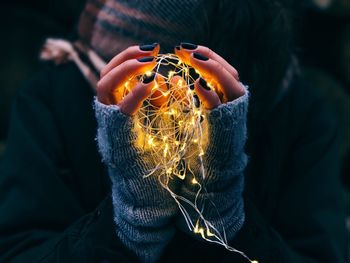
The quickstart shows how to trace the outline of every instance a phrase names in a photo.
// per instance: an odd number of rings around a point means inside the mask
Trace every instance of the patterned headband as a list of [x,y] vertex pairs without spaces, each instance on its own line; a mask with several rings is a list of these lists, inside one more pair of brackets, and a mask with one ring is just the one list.
[[198,37],[206,34],[205,23],[205,10],[204,6],[205,0],[104,0],[89,0],[86,5],[79,22],[79,35],[82,40],[89,45],[99,54],[106,59],[109,59],[126,47],[131,45],[143,43],[152,43],[157,42],[161,44],[164,50],[169,51],[177,44],[182,41],[196,41]]

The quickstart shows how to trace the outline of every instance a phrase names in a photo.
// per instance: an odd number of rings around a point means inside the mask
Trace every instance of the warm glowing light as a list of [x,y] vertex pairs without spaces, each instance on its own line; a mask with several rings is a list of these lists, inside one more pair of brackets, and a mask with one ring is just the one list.
[[169,71],[168,74],[168,78],[169,80],[174,76],[175,72],[176,71]]
[[152,92],[154,92],[154,91],[159,89],[159,87],[158,83],[155,83],[153,87],[152,88]]
[[146,71],[145,74],[148,78],[149,77],[152,75],[152,71]]
[[154,146],[155,144],[154,143],[154,139],[155,138],[151,137],[148,139],[148,143],[150,146]]
[[214,237],[215,236],[209,229],[208,227],[206,230],[206,235],[209,237]]
[[207,82],[207,86],[211,89],[213,90],[214,89],[214,85],[213,82]]
[[[186,65],[175,54],[159,54],[156,58],[156,65],[154,69],[127,81],[124,86],[129,93],[132,89],[131,84],[142,81],[145,76],[149,76],[153,73],[157,74],[156,81],[152,89],[152,95],[145,100],[140,110],[134,118],[134,130],[136,134],[135,145],[141,151],[149,153],[147,161],[155,165],[146,176],[157,176],[160,184],[164,187],[175,200],[186,220],[187,225],[194,233],[199,235],[206,241],[220,244],[230,251],[239,253],[253,263],[258,261],[252,261],[243,253],[229,246],[226,241],[224,225],[213,226],[204,213],[208,206],[214,206],[209,202],[199,202],[194,198],[190,200],[178,195],[171,190],[169,183],[178,178],[185,181],[181,183],[189,183],[194,185],[197,190],[196,196],[206,190],[197,178],[206,178],[206,170],[204,164],[205,149],[208,142],[208,124],[205,115],[207,111],[203,108],[203,104],[197,102],[199,97],[195,98],[196,92],[193,87],[196,80],[190,75],[190,66]],[[208,80],[208,86],[213,89],[215,84]],[[159,100],[162,95],[165,99]]]
[[203,149],[200,149],[200,151],[199,156],[203,156],[204,154],[204,153]]

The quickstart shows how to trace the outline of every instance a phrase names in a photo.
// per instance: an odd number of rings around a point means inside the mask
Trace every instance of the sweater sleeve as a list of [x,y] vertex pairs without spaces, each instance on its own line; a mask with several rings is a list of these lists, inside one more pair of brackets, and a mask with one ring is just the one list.
[[177,212],[177,205],[169,193],[163,188],[158,180],[157,174],[145,177],[156,164],[153,163],[150,153],[144,152],[133,145],[137,135],[132,130],[133,123],[132,118],[123,114],[117,105],[105,105],[95,100],[95,110],[98,123],[98,133],[97,138],[102,158],[109,168],[109,173],[112,183],[112,195],[114,211],[114,219],[116,226],[116,233],[125,246],[134,253],[142,262],[153,262],[159,258],[163,250],[172,237],[175,231],[174,227],[170,224],[172,219]]
[[[345,217],[342,204],[341,187],[339,179],[339,158],[337,129],[333,115],[329,113],[329,109],[317,102],[306,112],[301,110],[295,118],[300,122],[297,126],[302,129],[291,143],[292,147],[287,157],[287,164],[281,175],[283,182],[283,187],[275,189],[278,194],[274,213],[268,219],[261,209],[256,206],[256,200],[253,198],[254,194],[245,189],[242,200],[244,204],[244,222],[239,230],[229,237],[227,244],[243,252],[253,260],[261,262],[292,263],[296,262],[305,263],[348,262],[349,256],[347,251],[348,235],[345,225]],[[204,260],[212,254],[217,255],[216,262],[248,262],[245,258],[238,254],[227,251],[223,248],[216,248],[215,252],[208,254],[203,253],[210,245],[192,238],[188,242],[192,249],[187,254],[198,256],[198,261]],[[227,138],[223,138],[226,143],[224,147],[228,147]],[[220,206],[226,203],[216,201]],[[234,215],[231,221],[236,222]],[[287,121],[294,120],[294,116]],[[214,202],[216,197],[212,196]]]
[[[206,188],[198,193],[198,185],[190,183],[192,178],[188,178],[182,188],[182,195],[193,202],[195,200],[200,207],[205,207],[202,212],[204,216],[223,237],[224,231],[227,239],[232,239],[243,224],[245,216],[242,194],[244,187],[244,172],[247,162],[247,157],[244,151],[246,139],[246,124],[249,93],[247,89],[244,95],[230,102],[223,104],[212,110],[207,112],[208,125],[209,129],[208,135],[209,141],[204,154],[203,159],[205,178],[202,178],[198,159],[192,161],[191,167],[195,167],[194,172],[201,185]],[[192,208],[190,213],[192,221],[195,221],[198,215]]]

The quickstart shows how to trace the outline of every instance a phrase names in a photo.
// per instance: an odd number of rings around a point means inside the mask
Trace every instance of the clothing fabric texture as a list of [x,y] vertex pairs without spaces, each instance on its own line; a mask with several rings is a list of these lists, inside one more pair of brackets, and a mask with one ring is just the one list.
[[[155,262],[161,255],[165,247],[171,240],[175,232],[174,219],[177,215],[177,205],[171,196],[161,185],[156,174],[142,178],[158,165],[152,162],[151,153],[137,148],[134,144],[137,136],[133,130],[133,118],[122,113],[117,105],[105,105],[95,100],[95,109],[98,125],[98,134],[97,138],[100,152],[104,162],[107,166],[112,183],[112,196],[114,212],[114,220],[116,224],[116,232],[123,244],[135,253],[142,262]],[[206,113],[209,126],[209,143],[203,157],[204,161],[206,178],[201,180],[199,164],[195,157],[191,160],[194,174],[206,189],[197,194],[198,186],[191,184],[191,178],[187,178],[181,185],[182,190],[179,194],[192,201],[196,199],[199,207],[211,207],[202,211],[207,220],[224,236],[224,230],[227,239],[231,240],[244,224],[244,211],[242,194],[244,186],[244,177],[243,173],[247,163],[247,157],[244,152],[244,147],[246,139],[246,122],[248,103],[248,90],[244,95],[231,102],[222,105]],[[191,221],[194,225],[199,215],[189,207]],[[210,206],[211,201],[215,206]],[[186,229],[186,225],[182,229]]]
[[[8,146],[0,166],[0,262],[135,262],[138,258],[125,245],[116,234],[111,193],[111,184],[106,167],[102,164],[95,140],[97,125],[92,105],[95,94],[74,63],[57,66],[45,62],[42,71],[32,78],[19,92],[13,106],[11,126],[8,139]],[[313,263],[318,262],[347,262],[345,218],[340,190],[337,127],[332,114],[318,95],[317,90],[307,85],[301,79],[295,79],[285,96],[276,104],[271,112],[254,125],[255,129],[251,129],[248,120],[248,136],[246,152],[250,159],[244,173],[245,185],[243,196],[245,215],[245,220],[241,229],[228,243],[234,247],[245,252],[248,256],[261,262]],[[181,231],[177,230],[163,252],[158,262],[247,262],[241,256],[227,251],[222,247],[200,241]]]
[[[194,0],[190,1],[182,0],[177,1],[165,0],[142,1],[112,0],[89,0],[86,5],[82,13],[78,26],[79,38],[94,49],[96,52],[106,60],[110,60],[114,55],[120,52],[127,46],[143,43],[152,43],[161,41],[162,49],[170,53],[180,41],[193,41],[193,32],[200,34],[205,35],[206,31],[203,20],[209,15],[204,13],[206,11],[203,6],[206,1],[202,0]],[[191,27],[192,30],[183,30]]]

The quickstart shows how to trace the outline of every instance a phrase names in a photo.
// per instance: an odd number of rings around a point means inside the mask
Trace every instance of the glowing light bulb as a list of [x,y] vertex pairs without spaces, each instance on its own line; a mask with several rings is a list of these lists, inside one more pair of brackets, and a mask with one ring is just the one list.
[[[205,185],[201,185],[197,178],[206,178],[207,174],[204,168],[204,158],[197,158],[204,155],[204,148],[209,139],[207,130],[208,124],[204,114],[204,107],[197,95],[197,100],[193,99],[196,95],[193,89],[196,80],[189,74],[194,69],[183,63],[175,54],[159,54],[156,58],[157,65],[153,69],[146,72],[142,75],[130,77],[124,86],[124,90],[120,96],[124,98],[131,89],[135,82],[156,73],[157,78],[152,89],[152,94],[142,104],[134,119],[134,130],[136,134],[135,145],[142,152],[147,152],[147,162],[153,165],[146,176],[158,176],[159,183],[169,192],[179,206],[189,228],[207,241],[214,242],[220,244],[230,251],[237,252],[248,259],[243,252],[238,251],[228,245],[219,230],[225,228],[224,224],[217,229],[207,219],[202,205],[194,199],[184,197],[173,192],[169,184],[172,180],[189,178],[191,184],[195,185],[198,194],[205,190]],[[212,89],[219,85],[208,76],[208,86]],[[166,73],[160,70],[163,66],[172,68]],[[189,203],[188,207],[182,206],[182,202]],[[248,260],[253,263],[259,262]],[[199,70],[194,72],[200,74]]]
[[214,84],[212,82],[208,82],[207,85],[209,88],[213,90],[214,88]]
[[204,153],[203,149],[200,149],[200,152],[198,156],[203,156],[204,154]]
[[206,230],[206,234],[208,237],[212,237],[215,236],[210,230],[208,227]]
[[184,86],[184,83],[182,79],[179,79],[177,82],[177,86],[182,87]]
[[183,174],[177,173],[176,175],[179,179],[184,180],[186,176],[186,175],[184,172]]
[[167,144],[166,144],[163,152],[163,156],[166,157],[169,149],[169,145]]
[[159,89],[159,87],[158,83],[155,82],[154,86],[152,88],[152,92],[154,92],[154,91]]
[[154,139],[155,138],[151,137],[148,139],[148,143],[150,146],[154,146]]
[[175,72],[173,71],[169,71],[168,74],[168,78],[169,80],[174,76]]
[[148,78],[149,77],[152,75],[152,71],[146,71],[145,74]]
[[193,183],[191,184],[198,184],[198,182],[195,177],[194,177],[191,182]]

